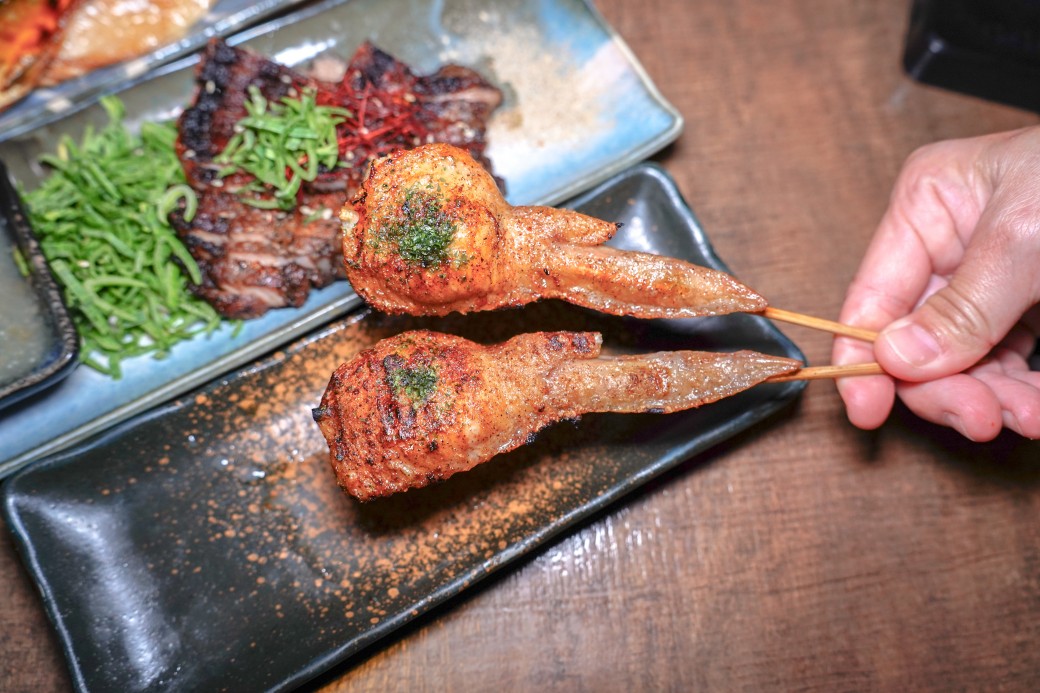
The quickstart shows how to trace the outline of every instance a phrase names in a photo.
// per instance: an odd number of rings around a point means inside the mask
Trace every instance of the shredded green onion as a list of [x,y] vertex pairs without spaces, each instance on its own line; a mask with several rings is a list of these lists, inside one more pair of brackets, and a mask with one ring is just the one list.
[[[243,203],[262,208],[289,210],[296,206],[297,194],[303,182],[314,181],[322,170],[332,170],[340,165],[337,126],[350,116],[350,111],[343,108],[317,105],[314,90],[306,90],[297,98],[286,97],[274,103],[266,99],[254,85],[249,90],[250,98],[245,103],[247,115],[236,123],[236,131],[215,161],[224,167],[218,172],[222,178],[241,171],[253,177],[252,181],[241,189]],[[255,192],[268,193],[273,197],[256,197]]]
[[53,154],[40,157],[53,171],[38,188],[23,193],[42,250],[59,282],[82,341],[81,358],[85,364],[115,378],[121,377],[123,359],[146,354],[164,358],[176,343],[216,329],[222,320],[212,307],[189,292],[188,281],[200,282],[200,270],[169,224],[167,215],[183,202],[186,219],[195,214],[197,202],[194,192],[188,187],[174,149],[176,130],[172,123],[144,123],[136,134],[123,125],[124,107],[117,98],[102,99],[110,123],[98,130],[88,129],[78,143],[68,136],[62,138]]

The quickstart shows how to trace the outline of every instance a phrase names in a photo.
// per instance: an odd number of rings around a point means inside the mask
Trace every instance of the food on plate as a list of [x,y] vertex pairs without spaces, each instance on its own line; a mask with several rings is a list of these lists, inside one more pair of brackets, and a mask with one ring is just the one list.
[[0,109],[10,105],[39,86],[50,86],[85,74],[95,69],[140,56],[183,38],[189,29],[205,15],[216,0],[1,0],[0,5]]
[[419,315],[446,315],[522,305],[545,298],[555,298],[610,314],[647,318],[680,318],[745,312],[872,342],[875,332],[767,305],[767,300],[726,273],[661,256],[603,246],[616,232],[619,225],[567,210],[535,206],[509,206],[486,170],[465,152],[444,144],[431,144],[393,153],[374,162],[360,192],[341,208],[345,271],[355,290],[373,306],[386,312]]
[[693,408],[740,392],[777,375],[797,371],[800,361],[748,351],[725,353],[682,351],[612,356],[601,355],[601,335],[594,332],[545,332],[522,334],[498,345],[482,346],[457,336],[422,330],[402,333],[362,351],[334,372],[314,417],[328,443],[331,462],[340,485],[351,495],[363,501],[423,486],[467,470],[491,458],[529,442],[534,434],[552,423],[594,412],[672,412]]
[[141,56],[175,42],[187,35],[189,29],[205,16],[216,0],[82,0],[69,14],[59,49],[41,78],[41,84],[51,85],[83,75],[93,70]]
[[572,211],[538,206],[509,206],[492,177],[469,153],[447,144],[437,143],[393,153],[375,162],[359,193],[342,208],[343,252],[347,276],[355,290],[369,303],[384,312],[435,315],[517,306],[549,297],[612,314],[646,318],[698,316],[760,311],[767,306],[764,298],[727,274],[676,259],[603,246],[617,232],[617,225]]
[[22,98],[38,84],[48,65],[60,48],[60,41],[71,10],[77,4],[77,0],[2,0],[0,4],[0,110]]
[[58,281],[81,341],[80,358],[86,365],[117,378],[121,376],[123,359],[144,354],[164,356],[175,343],[217,328],[221,317],[206,303],[190,294],[188,281],[201,281],[199,270],[167,221],[167,212],[177,203],[190,215],[195,197],[186,184],[172,145],[177,134],[172,124],[144,123],[137,134],[122,124],[123,107],[117,99],[102,100],[111,122],[98,131],[88,131],[79,143],[63,136],[54,154],[41,157],[40,163],[52,171],[39,187],[22,193],[31,224],[50,267]]
[[198,212],[190,222],[174,212],[173,223],[201,269],[202,280],[196,292],[226,317],[251,318],[277,307],[301,305],[311,291],[344,276],[337,211],[358,189],[369,162],[392,151],[434,141],[449,142],[489,165],[484,157],[486,122],[502,98],[500,91],[467,67],[448,65],[429,75],[417,75],[406,65],[369,43],[362,44],[336,81],[321,80],[273,62],[253,52],[215,40],[207,46],[198,69],[195,102],[180,116],[177,149],[189,183],[199,196]]
[[358,187],[366,161],[389,151],[432,139],[452,140],[483,159],[485,122],[502,97],[498,91],[469,69],[449,65],[430,76],[416,76],[404,65],[370,44],[364,44],[336,82],[319,81],[216,39],[208,45],[198,72],[199,89],[194,102],[174,123],[143,123],[137,133],[122,125],[122,104],[116,99],[103,100],[112,122],[98,132],[88,131],[80,144],[64,136],[55,153],[40,160],[52,172],[38,189],[23,193],[43,250],[65,294],[83,343],[81,359],[95,369],[119,378],[123,359],[147,353],[163,357],[176,342],[216,328],[222,318],[254,317],[275,306],[300,306],[310,290],[344,276],[336,208]]

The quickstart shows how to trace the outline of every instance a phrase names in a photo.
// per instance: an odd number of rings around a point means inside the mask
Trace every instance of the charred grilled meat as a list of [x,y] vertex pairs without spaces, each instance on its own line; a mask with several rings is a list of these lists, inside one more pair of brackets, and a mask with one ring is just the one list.
[[[227,318],[252,318],[276,307],[301,305],[312,288],[319,288],[343,277],[339,223],[335,213],[356,191],[370,161],[389,152],[431,141],[449,141],[484,161],[486,121],[502,99],[499,91],[470,69],[450,65],[429,76],[415,75],[406,65],[368,43],[359,48],[339,81],[321,81],[273,62],[253,52],[215,40],[207,46],[198,69],[195,102],[180,116],[177,150],[189,183],[199,196],[198,211],[190,222],[176,212],[172,217],[176,229],[202,270],[203,281],[196,291]],[[318,105],[344,108],[347,114],[337,128],[340,165],[320,168],[316,179],[303,184],[291,209],[265,209],[270,193],[256,189],[250,174],[229,171],[218,160],[245,114],[251,87],[270,103],[312,92]]]
[[593,332],[544,332],[519,335],[499,345],[482,346],[459,337],[425,330],[402,333],[363,351],[335,371],[314,416],[329,445],[332,465],[342,488],[362,502],[444,479],[524,444],[536,432],[554,422],[593,412],[671,412],[692,408],[736,394],[772,376],[794,371],[802,365],[798,361],[746,351],[727,353],[681,351],[632,356],[601,356],[601,335]]
[[726,274],[671,258],[602,246],[617,230],[617,225],[571,211],[535,206],[509,206],[489,173],[466,152],[442,143],[394,153],[375,162],[358,195],[342,209],[344,257],[347,275],[356,291],[373,306],[385,312],[440,316],[455,311],[463,313],[519,305],[552,297],[607,313],[645,318],[685,317],[759,311],[767,306],[764,298]]

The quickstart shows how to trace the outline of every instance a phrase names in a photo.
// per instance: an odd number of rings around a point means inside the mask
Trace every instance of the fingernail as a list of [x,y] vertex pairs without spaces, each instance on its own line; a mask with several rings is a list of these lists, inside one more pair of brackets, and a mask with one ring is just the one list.
[[962,421],[960,417],[946,412],[942,417],[943,424],[955,430],[963,436],[968,437]]
[[910,365],[916,367],[924,366],[936,359],[940,354],[940,348],[938,343],[930,333],[915,323],[907,323],[885,332],[885,336],[890,347],[898,358]]
[[1004,411],[1002,414],[1002,422],[1005,427],[1018,433],[1022,433],[1023,430],[1019,421],[1016,415],[1010,412]]

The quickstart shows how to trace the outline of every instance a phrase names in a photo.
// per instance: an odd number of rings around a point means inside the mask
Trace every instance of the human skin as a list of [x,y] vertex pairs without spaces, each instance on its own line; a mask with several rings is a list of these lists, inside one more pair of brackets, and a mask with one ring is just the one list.
[[1028,361],[1040,332],[1040,138],[1040,126],[974,138],[944,141],[922,147],[908,158],[894,186],[890,202],[847,293],[840,317],[841,322],[880,331],[874,345],[843,337],[836,338],[832,356],[835,365],[876,360],[889,375],[841,379],[837,384],[851,423],[863,429],[875,429],[887,419],[897,398],[922,419],[954,428],[972,441],[988,441],[1007,428],[1029,438],[1040,438],[1040,373],[1031,370]]

